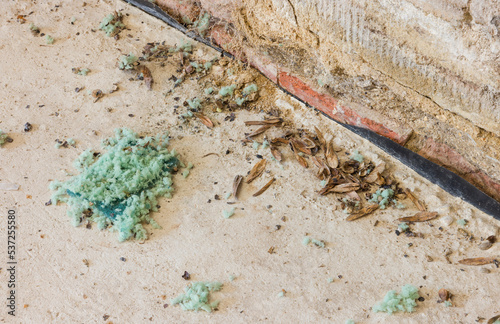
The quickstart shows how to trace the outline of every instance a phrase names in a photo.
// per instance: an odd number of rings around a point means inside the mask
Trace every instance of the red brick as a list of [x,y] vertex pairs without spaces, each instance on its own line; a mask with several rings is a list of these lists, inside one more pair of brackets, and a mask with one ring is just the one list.
[[175,18],[182,24],[182,18],[186,17],[193,21],[197,19],[200,13],[200,9],[195,0],[186,0],[182,1],[174,0],[157,0],[156,2],[162,9],[166,10],[169,14]]
[[279,85],[294,95],[336,120],[342,123],[353,125],[368,129],[373,131],[392,140],[401,145],[405,144],[411,134],[411,130],[405,130],[399,132],[389,128],[381,123],[366,117],[362,116],[351,108],[341,104],[337,99],[327,95],[319,93],[310,87],[298,78],[290,75],[285,72],[281,72],[278,79]]
[[252,50],[248,49],[247,48],[246,52],[248,59],[250,65],[258,70],[275,83],[277,83],[277,74],[278,72],[277,67],[266,58],[255,54]]
[[436,142],[433,138],[428,138],[422,149],[417,153],[435,163],[440,165],[452,171],[471,183],[496,200],[500,201],[500,184],[479,169],[475,167],[456,151],[445,144]]

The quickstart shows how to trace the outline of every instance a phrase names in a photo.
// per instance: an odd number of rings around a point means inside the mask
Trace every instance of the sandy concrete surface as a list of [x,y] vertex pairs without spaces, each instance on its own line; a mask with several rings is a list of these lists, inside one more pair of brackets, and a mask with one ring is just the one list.
[[[162,64],[147,62],[155,81],[152,91],[148,90],[143,81],[129,81],[135,75],[117,69],[118,56],[132,52],[139,54],[147,42],[164,41],[172,46],[181,42],[183,35],[120,1],[62,1],[8,1],[1,6],[0,60],[0,128],[15,140],[0,148],[0,182],[19,183],[19,191],[0,191],[1,223],[0,244],[0,322],[19,323],[344,323],[347,318],[359,323],[483,323],[500,312],[499,271],[493,264],[482,266],[462,266],[456,262],[465,258],[499,256],[499,243],[484,252],[477,247],[483,238],[498,234],[498,222],[435,186],[366,141],[334,124],[281,92],[255,72],[231,62],[226,65],[215,64],[209,76],[198,79],[193,76],[174,89],[171,75],[178,75],[179,63],[174,56]],[[76,173],[71,162],[86,148],[99,149],[100,140],[111,136],[116,127],[129,127],[143,135],[152,135],[169,130],[172,137],[171,146],[195,166],[186,180],[179,174],[174,176],[175,193],[172,199],[161,199],[159,212],[151,214],[163,229],[148,228],[150,240],[118,242],[116,233],[71,226],[66,213],[67,205],[45,206],[51,195],[48,185],[53,180],[65,180]],[[261,120],[272,108],[279,108],[287,124],[312,130],[316,125],[343,152],[357,150],[377,164],[384,161],[397,181],[414,192],[430,211],[438,211],[440,216],[430,222],[411,225],[412,230],[423,234],[423,238],[395,234],[399,217],[414,215],[418,210],[408,199],[403,201],[407,209],[388,208],[353,222],[346,222],[340,204],[341,195],[319,196],[320,183],[313,167],[303,169],[286,149],[282,163],[270,162],[262,177],[241,187],[239,200],[230,206],[224,196],[231,191],[234,175],[245,175],[258,160],[257,153],[270,158],[269,150],[254,150],[251,144],[243,146],[244,133],[256,128],[243,125],[246,120]],[[178,104],[178,113],[184,113],[183,101],[196,97],[205,99],[204,89],[209,85],[226,85],[237,79],[258,82],[261,98],[244,109],[234,111],[235,121],[225,120],[228,110],[218,113],[209,105],[203,111],[216,125],[210,130],[195,119],[183,123],[173,109]],[[212,296],[221,301],[218,310],[212,313],[184,311],[170,303],[190,283],[181,277],[185,270],[191,274],[191,281],[222,281],[225,287]],[[373,313],[370,308],[383,298],[387,291],[400,288],[406,283],[416,285],[424,299],[413,314]],[[7,314],[7,212],[10,208],[17,211],[17,306],[15,318]],[[119,41],[106,36],[97,28],[103,17],[115,10],[122,10],[127,30],[121,31]],[[211,59],[218,53],[195,43],[193,57]],[[453,295],[451,308],[437,302],[439,288],[447,288]],[[48,46],[44,37],[32,35],[29,28],[30,21],[56,40]],[[304,246],[301,239],[306,235],[325,241],[327,247]],[[55,149],[55,139],[76,139],[76,147]],[[466,239],[455,222],[459,219],[469,220],[464,229],[475,236],[473,240]],[[277,180],[263,195],[252,197],[272,176]],[[88,92],[100,88],[106,95],[96,102]],[[87,77],[72,73],[73,67],[91,69]],[[222,218],[222,211],[236,207],[235,215],[229,219]],[[22,130],[26,121],[34,125],[30,133]],[[23,25],[15,19],[20,14],[27,15]],[[108,94],[116,82],[119,90]],[[281,130],[275,129],[269,133],[278,135]],[[284,297],[277,296],[283,290],[287,291]],[[76,87],[86,87],[77,94]]]

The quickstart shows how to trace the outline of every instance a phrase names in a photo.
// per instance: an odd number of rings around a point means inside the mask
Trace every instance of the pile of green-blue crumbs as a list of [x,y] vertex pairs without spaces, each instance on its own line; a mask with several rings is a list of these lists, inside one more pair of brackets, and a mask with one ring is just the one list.
[[417,306],[417,304],[415,300],[419,298],[418,288],[412,285],[407,284],[402,287],[400,295],[394,290],[389,291],[385,296],[382,302],[379,303],[372,308],[374,312],[385,312],[391,314],[394,312],[413,312]]
[[155,228],[161,228],[149,215],[151,211],[157,211],[157,198],[163,196],[170,198],[173,190],[171,174],[178,167],[183,165],[178,158],[175,150],[168,151],[168,132],[154,137],[139,137],[132,129],[115,129],[115,136],[103,141],[101,145],[106,152],[101,154],[88,150],[84,151],[75,161],[74,166],[81,173],[64,182],[55,181],[50,184],[50,189],[54,191],[51,200],[54,205],[59,201],[64,202],[69,206],[68,213],[74,226],[80,225],[85,218],[96,223],[99,229],[111,228],[110,230],[118,232],[119,240],[123,241],[133,237],[139,240],[147,239],[147,233],[142,224],[149,223]]
[[179,304],[183,310],[190,310],[199,311],[200,309],[210,313],[219,305],[219,301],[214,301],[209,303],[209,297],[210,292],[219,291],[222,287],[222,283],[218,282],[193,282],[191,285],[185,288],[185,293],[180,295],[174,299],[171,300],[172,305]]

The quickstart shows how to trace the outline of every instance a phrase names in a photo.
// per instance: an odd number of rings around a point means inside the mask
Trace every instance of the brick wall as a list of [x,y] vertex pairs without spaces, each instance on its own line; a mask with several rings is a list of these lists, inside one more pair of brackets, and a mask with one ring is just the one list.
[[373,130],[456,172],[500,202],[500,2],[495,0],[241,0],[157,0],[162,7],[180,21],[195,21],[200,13],[209,12],[212,16],[209,37],[226,50],[259,69],[272,80],[299,97],[338,120]]

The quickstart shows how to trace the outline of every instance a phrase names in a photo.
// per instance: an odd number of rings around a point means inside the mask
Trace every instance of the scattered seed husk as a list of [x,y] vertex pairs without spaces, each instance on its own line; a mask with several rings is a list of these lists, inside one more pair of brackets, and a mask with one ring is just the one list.
[[364,182],[365,181],[368,183],[373,183],[378,180],[378,176],[381,175],[384,170],[386,165],[385,162],[382,162],[374,168],[369,175],[364,178]]
[[272,178],[270,181],[259,190],[253,194],[253,197],[256,197],[260,195],[266,191],[272,184],[275,180],[275,178]]
[[447,289],[441,288],[438,292],[439,297],[441,302],[443,302],[448,301],[451,297],[451,295]]
[[92,97],[95,98],[94,103],[98,101],[98,100],[104,96],[103,92],[99,89],[97,89],[92,91]]
[[279,126],[283,121],[283,119],[281,118],[271,118],[271,119],[260,121],[245,121],[245,125],[247,126],[258,125],[264,125]]
[[479,249],[483,250],[487,250],[492,247],[492,245],[494,244],[489,241],[485,241],[481,243],[478,246]]
[[500,319],[500,315],[497,315],[493,317],[488,320],[487,324],[495,324],[493,323]]
[[219,157],[219,154],[212,152],[213,153],[209,153],[202,156],[202,158],[203,158],[207,157],[211,155],[215,155]]
[[239,188],[243,177],[242,175],[238,175],[234,178],[233,185],[233,191],[232,193],[234,198],[237,199],[238,191]]
[[282,156],[281,152],[276,148],[277,147],[271,146],[270,149],[273,156],[278,162],[281,162],[282,160]]
[[298,139],[290,139],[290,143],[291,143],[294,149],[294,151],[297,150],[303,153],[308,155],[312,155],[312,152],[310,148],[308,148],[306,144],[302,141]]
[[435,218],[439,215],[438,214],[437,212],[429,212],[421,211],[423,212],[419,212],[413,216],[405,217],[397,219],[402,222],[422,222],[434,219]]
[[405,193],[406,193],[408,197],[413,203],[420,211],[426,211],[426,208],[424,204],[416,198],[413,194],[409,189],[405,189]]
[[139,65],[137,69],[140,75],[141,73],[144,81],[149,90],[152,90],[153,78],[151,72],[147,67],[143,65]]
[[377,204],[371,204],[367,206],[366,206],[359,210],[353,213],[348,217],[347,216],[346,221],[353,221],[360,218],[368,215],[373,212],[379,208],[379,205]]
[[337,156],[333,148],[333,145],[331,141],[327,145],[325,154],[326,162],[327,164],[330,168],[335,169],[339,166],[339,161]]
[[206,116],[202,113],[198,112],[193,112],[193,115],[199,119],[203,124],[209,128],[213,128],[214,126],[213,122]]
[[356,183],[343,183],[345,184],[340,184],[333,187],[334,188],[329,189],[328,193],[345,193],[358,190],[360,187],[360,185]]
[[290,141],[284,138],[275,138],[270,141],[270,142],[272,145],[276,145],[285,144],[287,145],[289,142]]
[[315,131],[319,142],[322,149],[325,150],[326,145],[326,141],[321,131],[315,126]]
[[479,257],[477,258],[471,258],[459,260],[458,263],[466,265],[477,266],[484,265],[488,264],[493,263],[498,259],[494,257]]
[[263,126],[262,126],[256,130],[248,134],[247,133],[247,137],[253,137],[261,134],[268,130],[271,126],[272,125],[265,125]]
[[263,159],[254,165],[254,166],[247,177],[247,178],[246,182],[249,183],[251,182],[261,175],[265,169],[267,161],[266,159]]
[[307,168],[308,168],[308,164],[305,158],[299,155],[297,151],[297,149],[294,142],[290,140],[289,142],[290,146],[291,144],[292,150],[296,159],[302,167]]
[[495,235],[491,235],[485,239],[487,240],[485,241],[488,241],[492,243],[492,244],[496,242],[496,237]]

